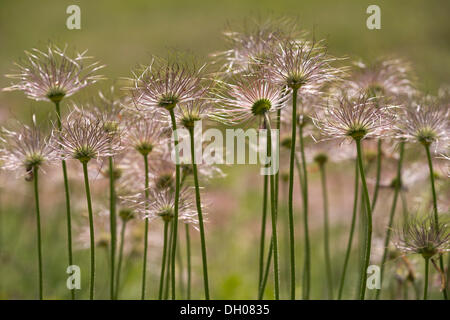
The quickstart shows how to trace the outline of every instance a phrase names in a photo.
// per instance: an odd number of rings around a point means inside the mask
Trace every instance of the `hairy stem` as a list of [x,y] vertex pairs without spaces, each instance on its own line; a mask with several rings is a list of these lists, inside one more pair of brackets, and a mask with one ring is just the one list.
[[34,165],[33,171],[34,189],[36,216],[37,238],[38,260],[38,268],[39,278],[38,276],[39,284],[39,299],[43,301],[43,286],[42,263],[42,252],[41,231],[40,210],[39,199],[39,195],[38,172],[38,167]]
[[423,300],[427,300],[428,296],[428,290],[429,266],[429,258],[425,258],[425,267],[424,284],[424,289]]
[[[426,151],[428,163],[430,174],[429,173],[432,193],[434,218],[436,227],[436,229],[439,223],[438,213],[437,202],[437,198],[435,186],[435,180],[432,160],[431,156],[430,147],[428,144],[424,144]],[[442,291],[444,299],[446,300],[448,299],[447,292],[447,284],[445,284],[445,286],[443,290]],[[445,270],[444,268],[444,264],[442,255],[440,255],[439,260],[440,269]]]
[[[270,174],[270,187],[271,209],[272,231],[273,253],[274,270],[273,268],[274,275],[274,289],[275,299],[279,301],[279,267],[278,248],[277,225],[277,215],[275,197],[275,187],[274,174],[271,172],[266,172],[266,174]],[[267,130],[267,153],[269,160],[272,155],[272,140],[270,120],[267,112],[264,119]]]
[[333,298],[333,283],[331,267],[331,261],[329,245],[329,228],[328,201],[328,197],[326,179],[326,171],[325,164],[321,164],[320,166],[321,180],[323,197],[324,219],[324,249],[326,270],[328,287],[328,298],[331,299]]
[[175,160],[176,164],[175,191],[174,216],[172,229],[173,228],[172,242],[171,263],[172,299],[175,300],[176,295],[175,291],[176,283],[175,278],[176,280],[175,267],[176,263],[175,259],[176,257],[176,253],[178,229],[179,204],[180,182],[180,167],[179,154],[178,137],[176,121],[175,116],[173,109],[170,110],[170,115],[174,140]]
[[94,227],[93,214],[91,196],[89,182],[88,171],[87,166],[87,162],[82,162],[84,177],[86,197],[88,209],[89,219],[90,241],[90,300],[94,299],[95,275],[95,242]]
[[360,139],[355,139],[357,148],[358,164],[360,171],[361,180],[363,191],[364,199],[366,203],[367,222],[366,235],[366,245],[364,257],[365,257],[363,266],[362,271],[362,280],[360,286],[360,300],[364,300],[365,298],[366,285],[367,275],[367,269],[369,265],[370,259],[371,248],[372,228],[372,215],[371,206],[365,175],[362,158],[361,141]]
[[380,183],[381,173],[382,153],[382,140],[378,138],[377,149],[377,154],[376,175],[376,179],[373,197],[372,200],[372,212],[374,211],[378,196]]
[[[145,218],[144,235],[144,245],[143,262],[142,279],[141,300],[145,300],[146,288],[146,277],[147,265],[148,243],[148,235],[149,223],[148,218]],[[149,176],[148,159],[148,155],[144,155],[144,159],[145,181],[145,208],[147,208],[147,203],[149,196]]]
[[359,162],[355,161],[355,174],[354,191],[354,195],[353,210],[348,242],[345,256],[343,270],[341,276],[338,296],[338,300],[341,300],[344,286],[347,268],[351,251],[354,232],[355,228],[357,211],[358,205],[358,200],[359,194],[358,196],[359,186],[359,170],[358,163]]
[[297,101],[297,95],[298,89],[294,89],[292,95],[292,112],[291,119],[292,123],[291,140],[290,158],[289,173],[288,210],[289,218],[289,227],[290,249],[290,282],[291,291],[290,296],[291,300],[295,300],[295,285],[296,281],[295,276],[295,248],[294,225],[293,199],[294,183],[294,167],[295,151],[296,137]]
[[204,285],[205,299],[209,301],[209,289],[208,274],[207,261],[206,244],[204,226],[200,194],[200,191],[198,178],[197,165],[195,157],[195,147],[194,134],[193,127],[189,129],[190,136],[191,152],[191,156],[193,172],[194,182],[195,188],[196,204],[199,222],[200,237],[201,243],[202,260]]
[[123,255],[125,236],[125,234],[127,222],[128,221],[124,220],[121,227],[120,238],[120,242],[119,251],[118,262],[115,280],[115,287],[114,296],[115,300],[117,300],[119,296],[120,279],[122,263],[123,259]]
[[164,275],[166,262],[167,250],[167,246],[168,228],[169,224],[166,220],[164,223],[164,232],[163,253],[161,266],[160,281],[159,291],[158,298],[160,300],[162,299],[163,295]]
[[[68,257],[69,266],[73,265],[72,242],[72,235],[71,218],[70,199],[70,195],[68,179],[66,160],[61,160],[62,166],[64,185],[65,194],[66,210],[66,221],[67,225]],[[62,127],[61,119],[60,104],[59,102],[56,102],[55,105],[57,116],[57,126],[59,131],[61,131]],[[75,289],[71,289],[71,299],[74,300],[75,298]]]
[[261,223],[260,241],[259,256],[259,266],[258,289],[258,293],[260,289],[262,282],[264,270],[264,262],[265,238],[266,224],[267,216],[267,205],[268,183],[268,175],[264,175],[263,196],[262,218]]
[[187,286],[186,299],[190,301],[191,295],[191,255],[190,240],[190,236],[189,225],[185,224],[186,245],[187,263]]
[[110,294],[111,300],[114,300],[114,289],[115,291],[114,285],[115,265],[116,243],[116,215],[115,192],[114,169],[113,162],[113,158],[111,155],[108,160],[109,160],[109,172],[110,194],[110,233],[111,241],[110,266],[111,270],[110,279]]
[[[396,178],[393,198],[393,202],[391,208],[388,225],[386,231],[384,245],[384,250],[382,258],[380,271],[381,287],[382,285],[383,277],[386,260],[387,260],[388,250],[393,223],[396,210],[397,202],[399,194],[401,187],[401,171],[403,159],[404,149],[404,142],[400,142],[400,147],[399,158],[397,166],[397,173]],[[380,296],[382,287],[376,291],[376,299],[378,300]]]

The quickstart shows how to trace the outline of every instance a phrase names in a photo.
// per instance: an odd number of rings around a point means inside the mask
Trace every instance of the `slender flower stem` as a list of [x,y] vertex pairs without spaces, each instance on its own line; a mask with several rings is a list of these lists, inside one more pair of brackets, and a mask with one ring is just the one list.
[[366,235],[366,248],[364,256],[365,257],[363,266],[362,271],[362,280],[360,286],[360,300],[364,300],[365,298],[366,283],[367,277],[367,269],[369,265],[370,259],[371,248],[372,228],[372,215],[371,206],[365,175],[362,158],[361,141],[360,139],[355,139],[357,150],[358,164],[360,172],[361,180],[363,191],[364,199],[366,203],[367,222]]
[[269,270],[270,270],[271,260],[273,252],[273,239],[271,239],[268,252],[268,257],[266,261],[265,269],[263,277],[261,283],[258,296],[258,299],[261,300],[263,299],[264,293],[268,278]]
[[168,230],[169,222],[165,221],[164,224],[164,236],[163,249],[163,253],[161,267],[160,282],[158,298],[160,300],[162,299],[163,295],[164,275],[166,262],[167,250],[167,244]]
[[292,112],[291,119],[292,123],[290,156],[289,177],[288,205],[289,223],[290,252],[290,282],[290,296],[291,300],[295,300],[295,282],[296,284],[295,275],[295,249],[294,226],[293,199],[294,183],[294,165],[295,153],[296,135],[297,103],[297,95],[298,89],[294,89],[292,93]]
[[429,258],[425,258],[425,268],[424,285],[424,291],[423,300],[427,300],[428,296],[428,290],[429,266]]
[[36,165],[33,169],[34,190],[36,210],[36,216],[37,238],[38,256],[39,288],[39,299],[43,301],[43,287],[42,264],[42,254],[41,233],[40,210],[39,200],[39,196],[38,173],[38,168]]
[[82,162],[84,176],[85,188],[87,202],[89,218],[90,242],[90,261],[91,259],[90,268],[90,300],[94,299],[95,275],[95,242],[94,227],[93,214],[91,196],[89,182],[88,171],[87,166],[87,162]]
[[[149,223],[148,218],[145,218],[144,235],[144,245],[143,264],[142,277],[142,281],[141,300],[145,300],[146,286],[146,275],[147,265],[148,243],[148,235]],[[145,181],[145,196],[146,204],[149,197],[149,176],[148,159],[148,155],[144,155],[144,159]]]
[[[70,194],[68,180],[66,161],[62,159],[62,167],[64,183],[66,210],[67,234],[68,248],[68,258],[69,266],[73,265],[72,242],[72,234],[71,219],[70,198]],[[58,130],[61,131],[62,127],[61,119],[60,104],[59,102],[56,102],[55,105],[57,116],[57,122]],[[74,300],[75,298],[75,288],[71,290],[71,299]]]
[[268,175],[264,175],[263,196],[262,218],[261,223],[260,243],[259,262],[259,266],[258,289],[258,293],[260,289],[264,271],[264,262],[265,238],[266,224],[267,216],[267,207],[268,185]]
[[[274,289],[275,299],[279,301],[279,268],[278,247],[277,224],[277,215],[275,197],[275,187],[274,174],[266,172],[266,174],[270,174],[271,213],[272,227],[273,256],[274,268],[273,270],[274,274]],[[269,160],[272,156],[272,140],[270,120],[268,115],[269,114],[265,113],[265,125],[267,129],[267,153]],[[272,161],[273,164],[273,158]]]
[[[173,236],[172,234],[173,239],[171,257],[171,270],[172,292],[172,300],[175,300],[176,293],[175,292],[176,281],[175,268],[176,263],[175,259],[176,255],[177,240],[178,228],[179,204],[180,182],[180,167],[179,154],[178,137],[176,121],[175,116],[173,109],[170,110],[170,115],[174,140],[175,160],[176,164],[175,191],[174,216],[173,225]],[[206,267],[204,263],[204,269]],[[205,285],[205,291],[207,290]],[[207,281],[207,274],[206,279]]]
[[169,241],[167,249],[167,263],[166,261],[167,266],[166,273],[164,281],[165,281],[163,299],[167,301],[169,294],[169,287],[171,279],[171,273],[170,275],[171,267],[171,261],[172,257],[170,253],[171,253],[171,251],[173,240],[173,227],[170,227]]
[[187,284],[186,299],[190,301],[191,295],[191,255],[190,240],[190,236],[189,225],[185,224],[186,247],[187,261]]
[[371,208],[372,212],[374,212],[374,211],[378,196],[380,183],[381,173],[382,153],[382,140],[378,138],[377,149],[377,156],[376,175],[376,179],[374,191]]
[[110,265],[111,269],[110,280],[110,294],[111,300],[114,300],[114,286],[115,264],[116,242],[116,215],[115,192],[114,169],[113,158],[111,155],[108,160],[109,160],[109,171],[110,193],[110,232],[111,242]]
[[328,197],[326,179],[326,171],[325,164],[323,163],[318,167],[320,168],[321,180],[323,196],[324,218],[324,247],[326,270],[328,286],[328,298],[331,299],[333,298],[333,283],[331,267],[331,262],[329,244],[329,228],[328,205]]
[[344,286],[347,268],[351,251],[352,244],[355,227],[358,204],[359,178],[359,170],[358,163],[359,162],[355,161],[355,174],[354,193],[354,197],[353,210],[348,242],[345,256],[343,270],[341,276],[338,296],[338,300],[341,300]]
[[[398,198],[401,187],[401,173],[404,151],[404,142],[400,142],[400,147],[399,158],[397,166],[397,173],[393,198],[393,202],[391,208],[388,225],[386,232],[384,244],[384,250],[381,263],[380,274],[381,283],[382,284],[385,265],[387,258],[388,253],[388,249],[394,218]],[[381,292],[381,287],[376,293],[376,299],[378,300],[380,296]]]
[[206,243],[205,236],[203,217],[201,203],[199,183],[198,178],[197,165],[195,157],[195,149],[194,132],[193,127],[189,129],[190,136],[191,150],[191,154],[193,173],[195,189],[196,200],[196,204],[199,222],[200,237],[201,243],[202,260],[203,268],[204,287],[205,295],[205,299],[208,300],[210,299],[209,294],[208,272],[207,263]]
[[[428,144],[424,144],[426,151],[428,163],[430,174],[429,173],[430,178],[430,182],[432,191],[433,205],[434,217],[436,228],[439,224],[438,212],[437,203],[437,198],[435,186],[435,180],[432,160],[431,156],[430,147]],[[440,255],[439,259],[440,269],[445,271],[444,266],[443,259],[442,255]],[[445,287],[442,291],[444,299],[446,300],[448,299],[447,292],[447,286],[445,283]]]
[[128,221],[124,220],[121,226],[120,239],[118,262],[115,280],[115,284],[114,299],[117,300],[119,296],[120,279],[122,263],[123,259],[123,252],[124,248],[125,234],[127,222]]
[[311,257],[310,248],[309,232],[308,219],[308,179],[306,165],[306,161],[304,147],[303,131],[303,127],[301,124],[299,127],[299,136],[301,159],[302,168],[303,188],[303,213],[305,233],[305,294],[304,299],[307,300],[309,299],[310,290],[311,268],[311,262],[310,255]]

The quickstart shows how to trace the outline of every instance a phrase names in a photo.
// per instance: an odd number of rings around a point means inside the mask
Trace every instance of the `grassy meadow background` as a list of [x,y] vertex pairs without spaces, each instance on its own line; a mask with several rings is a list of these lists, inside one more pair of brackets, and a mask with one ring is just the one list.
[[[67,101],[87,101],[100,89],[108,88],[118,78],[131,76],[131,70],[137,63],[148,63],[151,54],[164,55],[173,49],[191,52],[201,60],[207,61],[209,53],[227,49],[221,33],[226,26],[240,28],[245,19],[286,16],[297,20],[301,27],[314,33],[317,38],[327,38],[330,54],[372,60],[380,56],[401,56],[413,64],[422,90],[435,94],[442,83],[450,83],[450,26],[449,21],[450,1],[440,1],[262,0],[191,0],[187,1],[151,0],[40,1],[0,0],[0,88],[6,87],[11,82],[2,75],[12,72],[13,62],[23,57],[23,51],[37,46],[42,47],[49,41],[73,46],[80,50],[89,49],[89,54],[108,66],[100,72],[109,79],[82,91],[66,100],[62,110],[67,110]],[[254,299],[257,293],[258,250],[262,191],[262,176],[258,175],[259,166],[234,165],[224,168],[227,177],[212,182],[204,188],[210,207],[206,229],[211,295],[215,299]],[[0,299],[37,299],[37,275],[34,204],[31,184],[0,172]],[[44,277],[44,297],[48,299],[69,298],[69,292],[66,288],[66,232],[63,188],[59,165],[41,176]],[[338,285],[351,215],[353,191],[353,163],[330,165],[328,174],[332,236],[331,243],[335,289]],[[310,165],[311,185],[310,198],[312,239],[312,298],[326,298],[323,256],[322,210],[319,175],[316,166]],[[0,121],[3,126],[13,119],[29,119],[32,113],[36,113],[41,123],[54,118],[53,107],[50,103],[29,101],[21,92],[0,92]],[[124,265],[120,298],[134,299],[140,297],[141,256],[136,252],[128,255]],[[161,225],[156,222],[151,225],[148,297],[155,298],[160,265]],[[71,182],[74,224],[78,226],[84,222],[85,202],[79,167],[74,166]],[[191,232],[193,259],[192,298],[202,298],[201,262],[198,232]],[[98,248],[96,298],[109,298],[107,251]],[[301,274],[303,261],[300,192],[297,188],[296,224],[298,297],[301,291]],[[389,190],[382,190],[375,216],[375,236],[382,236],[391,197]],[[281,201],[280,220],[281,272],[287,274],[286,222],[287,218],[286,201]],[[76,294],[78,298],[88,298],[88,250],[75,250],[74,262],[82,267],[82,290]],[[345,298],[355,298],[358,270],[358,250],[356,245],[348,272]],[[75,3],[81,7],[81,30],[67,30],[66,25],[66,7]],[[381,30],[367,30],[366,25],[366,9],[372,3],[381,7]],[[107,198],[107,186],[101,177],[94,176],[93,183],[96,194]],[[428,195],[428,188],[421,187],[409,190],[410,195]],[[384,298],[397,298],[395,281],[391,290],[384,290]],[[393,176],[393,166],[388,163],[383,178],[388,179]],[[282,297],[287,297],[288,290],[287,279],[282,279]],[[272,298],[272,277],[270,277],[266,297]],[[181,250],[184,255],[184,234],[180,233]],[[440,297],[434,286],[429,297]],[[393,274],[388,267],[387,274]]]

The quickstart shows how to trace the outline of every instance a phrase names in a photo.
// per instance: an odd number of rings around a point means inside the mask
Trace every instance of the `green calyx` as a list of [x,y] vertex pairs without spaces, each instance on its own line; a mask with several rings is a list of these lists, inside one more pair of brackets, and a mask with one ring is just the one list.
[[429,259],[439,252],[438,251],[432,242],[428,242],[427,245],[422,248],[421,247],[418,251],[418,253],[420,253],[424,259]]
[[96,154],[92,149],[86,146],[83,146],[76,150],[73,156],[73,158],[78,160],[82,163],[88,163],[91,159],[95,158]]
[[301,87],[307,82],[305,77],[304,76],[300,74],[295,74],[297,75],[292,75],[287,79],[287,83],[288,87],[294,90],[298,90]]
[[271,106],[271,102],[267,99],[263,99],[265,98],[258,100],[252,105],[251,110],[254,115],[263,115],[268,111],[270,110]]
[[349,136],[353,138],[355,140],[362,140],[367,134],[367,129],[362,126],[358,125],[354,125],[353,127],[349,128],[349,130],[347,132],[347,136]]
[[320,153],[314,156],[314,161],[320,166],[324,165],[328,160],[328,155],[324,153]]
[[423,128],[419,130],[416,135],[418,141],[425,146],[429,146],[437,139],[437,135],[435,131],[430,128]]
[[58,103],[59,102],[64,98],[65,94],[65,92],[60,89],[56,88],[49,90],[49,92],[47,94],[47,98],[54,103]]
[[186,114],[181,118],[181,122],[184,127],[188,129],[193,129],[196,121],[200,121],[201,119],[200,115],[196,114]]
[[146,156],[150,153],[151,153],[154,147],[152,143],[141,141],[143,142],[138,143],[135,147],[135,148],[141,155]]
[[375,83],[375,84],[370,85],[366,90],[367,93],[369,97],[374,98],[383,96],[385,91],[383,86],[380,85]]
[[123,222],[126,222],[134,218],[134,212],[130,209],[126,208],[119,210],[119,215]]
[[159,101],[158,105],[161,107],[166,109],[169,110],[169,111],[174,109],[179,101],[178,97],[172,94],[165,94],[167,95],[163,95]]
[[284,137],[280,142],[280,144],[283,148],[290,149],[291,149],[292,141],[291,137]]
[[155,187],[160,190],[169,188],[172,189],[174,188],[174,181],[173,174],[171,173],[162,173],[164,174],[160,174],[156,179],[155,183]]
[[174,215],[174,212],[172,207],[165,207],[167,208],[163,208],[158,212],[158,216],[160,216],[163,220],[165,222],[170,222],[172,219]]
[[27,172],[30,171],[31,171],[35,168],[40,166],[45,160],[43,156],[39,154],[33,154],[27,156],[24,162]]

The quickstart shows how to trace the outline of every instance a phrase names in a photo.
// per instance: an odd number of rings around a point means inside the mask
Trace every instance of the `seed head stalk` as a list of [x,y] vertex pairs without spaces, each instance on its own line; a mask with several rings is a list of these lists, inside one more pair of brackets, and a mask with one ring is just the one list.
[[351,251],[352,244],[355,227],[358,204],[359,182],[359,171],[358,162],[356,159],[355,164],[355,174],[354,193],[354,197],[353,210],[348,242],[345,256],[343,270],[341,276],[339,289],[338,296],[338,300],[341,300],[344,286],[347,268]]
[[[394,192],[392,205],[389,218],[388,226],[386,230],[385,240],[384,245],[384,250],[381,263],[380,274],[381,283],[382,283],[385,265],[387,259],[388,249],[394,218],[398,197],[401,187],[401,171],[403,159],[404,151],[404,144],[403,140],[400,144],[400,150],[398,163],[397,168],[397,173]],[[378,300],[381,294],[381,287],[376,293],[376,299]]]
[[294,178],[294,165],[295,151],[296,135],[297,99],[297,95],[298,89],[293,89],[292,98],[292,122],[291,143],[290,156],[289,179],[289,198],[288,202],[289,224],[290,251],[290,271],[291,273],[290,278],[291,284],[290,282],[291,291],[290,296],[291,300],[295,300],[295,249],[294,228],[293,205]]
[[162,261],[161,265],[160,282],[159,290],[158,299],[161,300],[163,296],[164,276],[165,268],[166,264],[167,248],[168,232],[169,222],[165,220],[164,225],[164,233],[163,252]]
[[121,227],[120,235],[120,239],[119,254],[118,259],[117,270],[115,280],[115,284],[114,299],[117,300],[119,296],[120,279],[123,256],[124,245],[127,220],[124,220]]
[[364,262],[362,268],[362,275],[360,287],[360,293],[359,297],[361,301],[365,299],[366,282],[367,278],[367,269],[369,265],[370,259],[371,248],[372,228],[372,213],[371,206],[365,175],[362,157],[361,140],[357,138],[355,139],[357,150],[358,164],[360,172],[362,186],[364,199],[366,203],[366,211],[367,215],[366,228],[366,246],[364,256]]
[[267,207],[268,185],[268,176],[264,174],[263,193],[263,199],[261,227],[259,255],[259,266],[258,289],[258,293],[259,293],[262,283],[264,272],[264,261],[265,253],[264,255],[265,245],[265,233],[266,229],[267,211]]
[[186,299],[190,301],[191,295],[191,255],[190,240],[190,236],[189,225],[185,224],[186,247],[187,261],[187,284]]
[[380,183],[381,173],[382,153],[382,140],[378,138],[377,149],[377,155],[376,174],[376,178],[374,192],[372,200],[372,212],[374,211],[375,207],[378,197]]
[[93,214],[91,196],[89,182],[88,172],[87,165],[87,161],[82,161],[83,170],[85,186],[86,197],[88,209],[89,219],[90,243],[90,300],[94,299],[95,275],[95,240],[94,229]]
[[199,222],[199,226],[200,234],[202,255],[203,275],[204,281],[205,299],[210,300],[209,291],[208,274],[207,261],[206,244],[204,226],[202,210],[201,205],[200,191],[199,187],[197,167],[195,156],[195,147],[194,134],[194,130],[191,126],[189,129],[191,148],[191,154],[193,173],[195,187],[196,203]]
[[[72,235],[71,218],[70,199],[70,195],[68,179],[66,161],[62,159],[62,167],[64,183],[65,196],[66,208],[67,233],[68,249],[68,258],[69,266],[73,265],[72,242]],[[55,107],[57,115],[57,122],[58,130],[61,131],[62,127],[61,120],[60,105],[60,101],[55,102]],[[75,298],[75,288],[71,290],[71,299],[74,300]]]
[[[146,275],[147,265],[148,243],[148,236],[149,222],[148,218],[145,218],[144,235],[144,247],[143,262],[142,281],[141,300],[145,300],[146,286]],[[148,154],[145,154],[144,157],[145,182],[145,201],[147,207],[147,203],[149,196],[149,177],[148,158]]]
[[429,269],[429,262],[430,258],[425,258],[425,267],[424,284],[424,291],[423,300],[427,300],[428,298],[428,287]]
[[[426,151],[428,163],[430,174],[429,173],[432,193],[433,203],[434,220],[436,227],[439,225],[438,212],[437,203],[437,199],[435,186],[435,182],[434,173],[431,155],[430,149],[430,145],[426,143],[422,144],[424,145]],[[445,271],[444,267],[443,258],[441,254],[439,257],[439,261],[440,269]],[[448,299],[447,292],[447,286],[445,283],[445,286],[442,291],[444,299],[446,300]],[[426,260],[426,267],[428,262]],[[428,269],[427,266],[426,269]]]
[[303,130],[303,126],[301,123],[299,126],[299,137],[301,158],[302,170],[303,187],[302,191],[303,195],[303,213],[305,233],[305,282],[304,299],[307,300],[309,299],[310,290],[311,272],[311,263],[310,256],[311,258],[310,247],[309,233],[308,216],[308,178],[307,174],[305,153],[304,148]]
[[176,120],[175,115],[173,109],[168,112],[170,112],[170,116],[172,125],[172,129],[174,138],[174,145],[176,166],[175,187],[175,192],[174,215],[173,223],[172,230],[173,228],[172,240],[171,265],[172,296],[172,300],[175,300],[176,294],[175,289],[176,277],[175,273],[177,237],[178,231],[179,202],[180,184],[180,168],[178,138]]
[[326,271],[327,276],[328,292],[328,298],[331,299],[333,298],[333,283],[331,267],[331,262],[329,244],[329,232],[328,201],[328,197],[326,179],[326,172],[325,163],[321,163],[319,166],[320,170],[322,189],[323,197],[324,219],[324,247]]
[[[272,227],[273,258],[274,267],[273,271],[274,275],[274,288],[275,300],[279,300],[279,268],[278,247],[277,224],[277,215],[275,197],[275,186],[274,175],[270,174],[271,213]],[[264,117],[265,125],[267,129],[267,154],[269,158],[272,156],[272,141],[270,120],[268,114],[265,112]]]
[[38,167],[34,166],[33,170],[34,190],[36,210],[36,216],[37,238],[38,259],[39,287],[39,299],[43,301],[43,286],[42,263],[42,254],[41,233],[40,210],[39,200],[39,196],[38,173]]
[[110,296],[112,301],[115,298],[114,291],[115,259],[116,249],[116,215],[115,192],[114,171],[113,158],[111,155],[108,160],[109,160],[109,172],[110,194],[110,228],[111,246],[110,261],[111,259],[110,265],[111,269],[110,280]]

